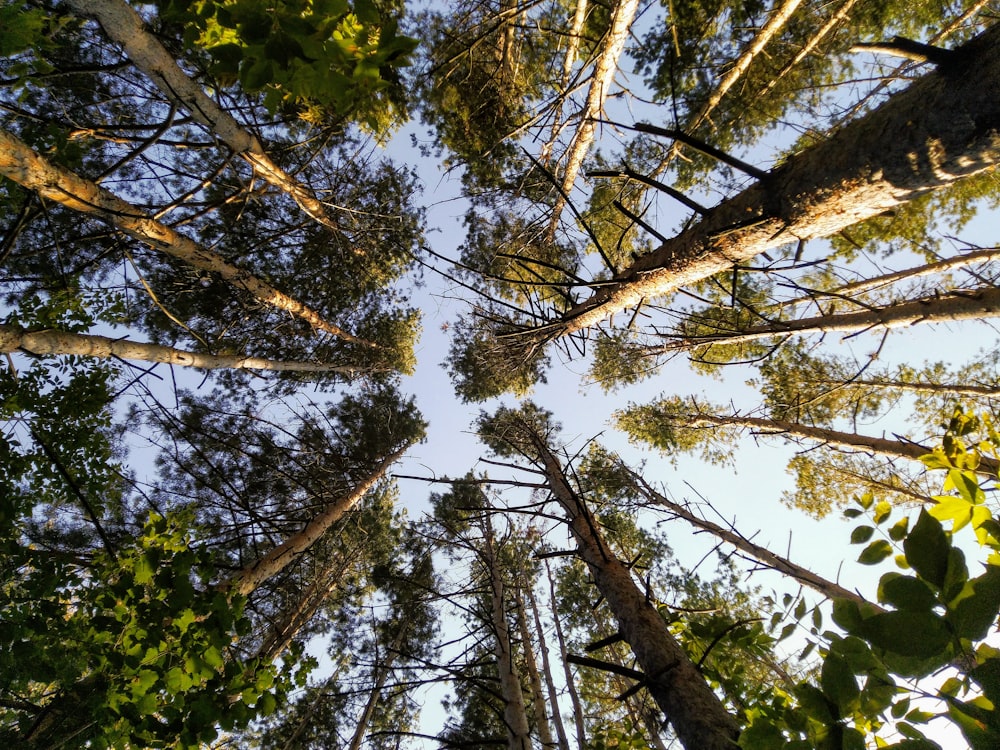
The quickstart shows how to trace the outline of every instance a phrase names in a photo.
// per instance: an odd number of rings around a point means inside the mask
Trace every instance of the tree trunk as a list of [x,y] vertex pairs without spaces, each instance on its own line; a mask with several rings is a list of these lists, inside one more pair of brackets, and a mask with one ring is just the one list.
[[663,345],[643,347],[644,354],[659,354],[685,350],[708,344],[732,344],[749,342],[767,338],[815,333],[859,333],[871,330],[893,329],[925,323],[954,322],[991,319],[1000,316],[1000,289],[989,288],[972,291],[909,301],[876,309],[783,321],[757,326],[737,332],[689,336]]
[[915,393],[951,395],[974,398],[987,397],[987,398],[1000,397],[1000,384],[986,385],[961,384],[953,383],[933,383],[929,382],[880,380],[872,379],[868,380],[856,379],[849,382],[819,379],[814,381],[819,384],[835,386],[846,389],[880,389],[900,391]]
[[525,586],[525,593],[532,612],[536,636],[542,660],[542,665],[551,717],[556,730],[559,750],[570,750],[568,740],[559,705],[557,691],[553,676],[538,604],[532,586]]
[[515,590],[514,594],[516,602],[516,613],[531,693],[535,724],[539,742],[542,750],[553,750],[555,746],[551,731],[548,708],[542,688],[542,684],[534,653],[531,635],[529,630],[525,606],[521,591]]
[[760,545],[755,544],[733,530],[725,528],[701,518],[682,506],[673,502],[654,490],[640,477],[630,471],[633,477],[635,488],[645,497],[669,510],[671,514],[676,515],[696,527],[709,532],[772,569],[795,579],[830,599],[847,599],[859,604],[872,605],[864,597],[802,567]]
[[[786,436],[790,438],[803,438],[836,448],[851,449],[889,457],[919,460],[922,456],[932,453],[931,449],[911,441],[903,440],[894,440],[806,425],[800,423],[751,417],[690,414],[670,418],[679,424],[688,428],[722,426],[748,428],[761,434]],[[996,476],[1000,463],[995,459],[982,457],[976,471],[987,476]]]
[[553,147],[564,125],[562,115],[565,99],[568,95],[569,85],[576,60],[587,14],[588,0],[577,0],[571,27],[567,35],[567,49],[564,57],[558,97],[553,115],[553,120],[549,139],[541,148],[539,154],[539,161],[543,164],[547,164]]
[[135,360],[206,369],[252,369],[256,370],[356,374],[369,372],[368,368],[299,361],[284,361],[237,355],[215,355],[198,353],[167,346],[111,338],[103,336],[50,330],[30,331],[18,326],[0,324],[0,352],[6,353],[20,350],[33,355],[67,355]]
[[90,214],[115,227],[127,235],[192,266],[218,275],[235,286],[245,289],[260,301],[299,317],[318,329],[347,341],[372,348],[378,348],[377,344],[351,335],[323,319],[318,313],[246,271],[231,265],[221,256],[205,248],[169,227],[144,215],[139,209],[92,182],[45,160],[24,143],[5,131],[0,131],[0,174],[45,198],[82,213]]
[[376,668],[376,677],[364,709],[358,720],[358,724],[346,750],[360,750],[376,707],[381,698],[381,694],[392,671],[392,666],[405,639],[408,621],[403,618],[400,623],[398,632],[380,664]]
[[494,635],[494,649],[499,672],[500,692],[504,700],[504,719],[508,734],[508,750],[531,750],[530,732],[523,697],[521,682],[514,655],[506,616],[505,589],[495,551],[492,523],[488,515],[484,515],[481,520],[484,544],[481,553],[489,577],[491,608],[491,623]]
[[265,581],[277,574],[304,553],[317,541],[322,538],[343,515],[355,507],[367,492],[382,478],[389,467],[403,456],[410,445],[405,445],[381,461],[370,475],[347,494],[330,503],[299,532],[291,536],[242,571],[231,577],[223,586],[243,595],[249,594]]
[[548,238],[553,239],[558,228],[559,220],[580,169],[593,141],[596,128],[596,121],[602,113],[605,101],[612,87],[619,60],[630,35],[631,28],[639,6],[639,0],[617,0],[613,9],[610,25],[599,56],[596,60],[585,106],[580,116],[580,122],[567,150],[566,163],[561,183],[561,193],[556,199],[548,229]]
[[258,139],[250,133],[208,95],[202,86],[188,77],[165,48],[148,30],[139,14],[123,0],[69,0],[68,4],[80,15],[96,19],[109,37],[121,46],[131,61],[148,76],[168,99],[184,108],[195,121],[207,127],[224,143],[253,167],[256,174],[292,198],[307,215],[329,229],[339,231],[339,227],[329,217],[326,208],[307,187],[288,174],[267,155]]
[[550,603],[554,627],[560,652],[560,659],[563,666],[564,676],[571,702],[576,733],[577,746],[578,750],[585,750],[588,746],[584,722],[584,716],[581,702],[575,686],[575,679],[568,658],[568,651],[558,612],[555,583],[547,561],[545,561],[546,570],[549,586]]
[[585,301],[570,308],[553,323],[539,328],[535,335],[546,338],[577,333],[616,313],[733,267],[769,249],[794,240],[827,236],[926,194],[992,168],[1000,158],[1000,27],[999,23],[952,52],[953,62],[944,69],[929,73],[871,113],[837,131],[822,142],[793,155],[757,183],[712,209],[701,221],[661,245],[606,282]]
[[615,557],[599,532],[599,524],[583,500],[570,487],[559,463],[539,436],[535,433],[532,437],[541,460],[551,491],[566,514],[581,557],[588,565],[598,588],[617,620],[620,634],[630,646],[647,680],[647,687],[686,750],[734,750],[740,728],[671,633],[665,621],[637,587],[625,565]]

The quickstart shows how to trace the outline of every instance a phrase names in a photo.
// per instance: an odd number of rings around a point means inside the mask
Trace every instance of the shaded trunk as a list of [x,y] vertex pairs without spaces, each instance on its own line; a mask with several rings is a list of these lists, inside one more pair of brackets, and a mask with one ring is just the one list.
[[376,707],[381,698],[381,694],[392,671],[392,666],[405,639],[408,624],[407,620],[402,620],[399,629],[393,641],[376,670],[376,678],[363,711],[359,718],[358,723],[347,750],[360,750],[363,741],[366,734]]
[[53,330],[32,331],[13,325],[0,325],[0,352],[13,352],[19,350],[35,355],[68,355],[135,360],[203,369],[251,369],[256,370],[356,374],[370,372],[369,368],[300,361],[284,361],[238,355],[216,355],[199,353],[161,345],[117,339],[97,335],[73,333]]
[[870,604],[862,596],[839,585],[800,566],[760,545],[755,544],[733,530],[725,528],[701,518],[688,510],[683,506],[673,502],[654,490],[640,477],[631,472],[635,482],[634,486],[643,496],[700,529],[707,531],[772,569],[789,576],[831,599],[847,599],[860,604]]
[[950,53],[952,61],[945,69],[931,72],[869,114],[834,133],[824,141],[789,157],[760,181],[709,211],[701,221],[669,240],[603,284],[590,298],[568,309],[556,322],[539,328],[535,335],[546,338],[579,332],[618,312],[731,268],[767,250],[795,240],[827,236],[962,179],[992,169],[1000,157],[1000,25],[996,25]]
[[135,239],[196,268],[216,274],[233,285],[246,290],[261,302],[286,311],[306,321],[313,327],[350,342],[373,348],[379,348],[374,342],[355,337],[323,319],[318,313],[297,300],[281,292],[249,272],[232,265],[222,257],[160,222],[148,217],[139,209],[89,180],[84,179],[64,168],[50,163],[10,133],[0,130],[0,174],[43,197],[76,211],[94,216]]
[[570,486],[559,463],[540,437],[533,435],[533,441],[540,457],[551,491],[565,512],[581,557],[587,564],[598,588],[617,620],[619,633],[630,646],[647,680],[646,687],[671,724],[676,735],[687,750],[733,750],[739,735],[739,727],[670,631],[666,622],[638,588],[625,565],[617,559],[600,534],[599,524],[583,500]]
[[709,344],[728,344],[745,343],[768,338],[816,333],[859,333],[912,326],[916,324],[984,320],[1000,317],[1000,289],[990,288],[909,301],[875,309],[783,321],[757,326],[737,332],[689,336],[663,345],[642,347],[644,353],[652,355],[685,350]]
[[515,591],[517,621],[523,649],[528,679],[531,691],[534,720],[538,737],[542,750],[552,750],[555,746],[551,732],[548,707],[543,693],[542,684],[535,656],[523,599],[520,591]]
[[[929,448],[908,440],[893,440],[855,433],[850,433],[781,420],[739,416],[724,416],[700,414],[678,415],[676,421],[687,427],[704,427],[723,426],[748,428],[759,434],[786,436],[790,438],[803,438],[836,448],[851,449],[889,457],[917,460],[933,451]],[[982,457],[976,471],[987,476],[996,476],[1000,464],[996,459]]]
[[287,173],[266,154],[261,143],[206,93],[204,87],[190,78],[177,64],[173,57],[147,29],[143,20],[135,10],[122,0],[68,0],[69,6],[80,15],[96,19],[109,37],[121,46],[131,61],[148,76],[168,99],[186,110],[195,121],[205,126],[234,152],[250,164],[256,174],[292,198],[306,214],[329,229],[339,229],[328,215],[326,207],[315,196],[309,188]]
[[242,571],[232,577],[220,587],[229,588],[242,595],[250,594],[262,583],[277,574],[300,557],[316,542],[323,537],[344,514],[353,509],[369,490],[373,488],[382,478],[391,465],[401,458],[409,446],[405,445],[381,461],[374,471],[351,491],[330,503],[299,532],[291,536]]
[[547,560],[545,564],[549,587],[550,603],[555,631],[568,693],[570,697],[573,714],[578,750],[586,750],[587,744],[583,710],[578,692],[575,687],[576,681],[568,660],[568,651],[558,612],[557,599],[554,580]]
[[552,674],[548,648],[537,601],[532,587],[526,586],[525,591],[532,613],[536,636],[542,660],[542,666],[552,722],[556,730],[559,750],[569,750],[569,744],[559,705],[557,690]]
[[482,519],[483,545],[481,552],[489,576],[491,608],[491,623],[494,635],[494,648],[499,674],[500,692],[504,700],[504,721],[507,729],[509,750],[531,750],[530,732],[523,697],[520,677],[514,655],[506,616],[505,591],[498,562],[496,558],[492,523],[487,515]]

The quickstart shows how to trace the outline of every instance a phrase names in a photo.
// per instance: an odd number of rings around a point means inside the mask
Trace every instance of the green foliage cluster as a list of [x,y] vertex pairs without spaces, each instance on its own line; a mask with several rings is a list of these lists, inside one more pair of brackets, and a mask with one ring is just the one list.
[[280,0],[274,3],[257,0],[165,0],[159,4],[165,21],[184,25],[184,40],[191,47],[207,51],[213,60],[208,70],[226,86],[238,81],[246,93],[264,92],[264,105],[273,113],[290,106],[308,121],[339,120],[349,116],[365,123],[373,132],[383,133],[406,112],[395,70],[408,64],[418,41],[398,34],[397,21],[371,0],[356,0],[352,5],[346,0]]
[[249,631],[250,623],[242,614],[244,600],[212,587],[213,567],[210,553],[192,546],[189,518],[151,516],[138,536],[127,546],[95,552],[85,565],[51,565],[37,549],[21,548],[7,555],[5,567],[18,575],[4,586],[1,605],[4,690],[21,695],[55,693],[41,717],[5,710],[0,728],[7,734],[14,728],[37,743],[55,741],[69,726],[98,747],[196,747],[215,738],[220,727],[226,731],[245,726],[258,715],[274,711],[278,700],[296,681],[301,684],[307,672],[302,665],[281,674],[276,666],[242,659],[230,648],[235,640]]
[[[986,502],[987,494],[975,470],[982,456],[1000,453],[1000,437],[989,421],[958,411],[942,446],[923,459],[929,470],[946,472],[942,494],[933,498],[934,504],[919,511],[914,523],[909,515],[889,524],[892,506],[869,495],[857,499],[858,506],[845,512],[850,519],[868,514],[872,522],[853,529],[851,543],[866,544],[858,561],[875,566],[893,556],[897,569],[881,576],[877,598],[882,607],[841,600],[834,602],[833,619],[842,631],[824,631],[819,684],[804,682],[761,703],[747,713],[748,726],[741,737],[741,747],[763,750],[802,748],[861,748],[889,721],[903,739],[893,744],[878,738],[878,746],[919,750],[939,748],[919,727],[939,715],[956,724],[974,750],[994,749],[1000,742],[1000,651],[986,640],[997,626],[1000,609],[1000,526]],[[966,554],[955,538],[962,529],[971,529],[981,556],[981,571],[970,570]],[[937,714],[913,703],[919,696],[938,700],[945,707]],[[970,449],[962,439],[980,429],[988,436]],[[822,619],[816,609],[812,633],[818,635]],[[806,613],[804,602],[794,612],[799,621]]]

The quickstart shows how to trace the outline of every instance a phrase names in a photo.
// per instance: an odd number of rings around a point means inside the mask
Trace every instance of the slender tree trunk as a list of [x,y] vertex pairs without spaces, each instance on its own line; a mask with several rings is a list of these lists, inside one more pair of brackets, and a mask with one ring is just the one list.
[[168,99],[185,109],[195,121],[207,127],[224,143],[253,167],[256,174],[292,198],[307,215],[329,229],[339,231],[339,227],[330,218],[325,207],[308,187],[289,175],[268,156],[260,142],[209,96],[202,86],[188,77],[165,48],[147,29],[143,20],[135,10],[122,0],[69,0],[68,4],[79,15],[96,19],[109,37],[121,46],[131,61],[148,76]]
[[802,0],[785,0],[780,7],[772,12],[766,24],[762,27],[753,40],[720,80],[713,92],[692,117],[688,118],[686,125],[687,132],[692,133],[708,118],[731,88],[742,76],[775,35],[782,30],[800,4]]
[[252,274],[230,264],[221,256],[205,248],[169,227],[144,215],[139,209],[92,182],[45,160],[24,143],[5,131],[0,131],[0,174],[45,198],[82,213],[90,214],[115,227],[127,235],[192,266],[218,275],[233,285],[246,290],[260,301],[301,318],[314,327],[349,342],[377,349],[376,343],[353,336],[325,320],[316,312],[297,300],[281,292]]
[[669,510],[671,514],[676,515],[696,527],[709,532],[772,569],[791,577],[831,599],[845,599],[866,605],[870,604],[864,597],[802,567],[760,545],[755,544],[736,532],[701,518],[688,510],[683,506],[673,502],[654,490],[641,477],[631,472],[634,482],[634,486],[643,496]]
[[812,382],[825,385],[835,385],[840,388],[879,389],[929,394],[942,394],[974,398],[983,397],[1000,397],[1000,384],[986,385],[947,383],[937,383],[913,381],[900,381],[873,379],[866,380],[858,379],[845,383],[841,381],[818,379]]
[[545,679],[549,709],[556,732],[559,750],[570,750],[568,739],[563,721],[558,699],[558,695],[551,668],[548,649],[537,600],[531,586],[525,586],[525,592],[532,614],[536,636],[542,661],[542,668]]
[[391,645],[376,670],[376,677],[364,709],[358,720],[358,725],[346,750],[360,750],[362,743],[367,732],[376,707],[381,698],[381,694],[392,671],[392,666],[404,641],[408,624],[408,620],[402,619],[397,633]]
[[575,685],[575,678],[568,660],[568,651],[558,612],[558,606],[554,579],[550,568],[546,559],[545,564],[549,588],[550,604],[554,628],[556,634],[564,676],[571,702],[576,733],[577,750],[586,750],[588,744],[585,727],[583,710],[579,695]]
[[12,352],[20,350],[35,355],[68,355],[135,360],[203,369],[252,369],[257,370],[357,374],[370,371],[363,367],[326,364],[317,362],[285,361],[238,355],[218,355],[204,354],[156,344],[137,342],[88,334],[81,334],[52,330],[30,331],[18,326],[0,324],[0,352]]
[[975,264],[995,261],[1000,258],[1000,247],[981,249],[954,257],[916,267],[853,282],[831,290],[807,290],[807,296],[799,297],[766,308],[770,310],[782,309],[800,304],[813,303],[824,298],[849,298],[871,290],[883,288],[904,280],[909,280],[961,269]]
[[572,334],[599,323],[612,314],[661,296],[744,262],[769,249],[794,240],[827,236],[931,192],[992,168],[1000,158],[1000,27],[999,23],[952,52],[953,63],[928,74],[866,116],[843,127],[824,141],[793,155],[757,183],[712,209],[701,221],[667,241],[606,282],[586,300],[568,309],[556,322],[539,328],[534,335],[547,338]]
[[520,677],[513,651],[506,615],[505,588],[496,554],[492,524],[489,515],[483,515],[481,524],[484,544],[481,553],[489,577],[491,604],[491,622],[494,635],[494,648],[499,672],[500,692],[504,699],[504,719],[508,734],[508,750],[531,750],[530,732],[523,697]]
[[797,319],[756,326],[738,332],[688,336],[662,345],[642,347],[644,353],[652,355],[680,351],[712,343],[727,344],[744,343],[767,338],[815,333],[858,333],[873,330],[892,329],[927,323],[955,322],[990,319],[1000,317],[1000,288],[988,288],[943,296],[914,300],[876,309]]
[[600,117],[607,97],[611,91],[619,60],[630,35],[631,28],[639,6],[639,0],[617,0],[614,5],[609,29],[603,41],[603,47],[595,63],[587,98],[578,127],[567,151],[565,169],[561,183],[561,193],[556,199],[548,229],[549,239],[553,238],[558,228],[559,220],[566,203],[566,198],[573,186],[580,169],[593,141],[596,128],[596,120]]
[[[855,433],[850,433],[788,421],[740,416],[725,416],[702,414],[676,415],[668,418],[681,426],[688,428],[725,426],[749,429],[761,434],[786,436],[791,439],[803,438],[836,448],[867,452],[892,458],[902,458],[917,460],[930,453],[931,449],[911,441],[903,440],[893,440]],[[976,471],[987,476],[995,476],[1000,468],[1000,461],[983,456]]]
[[564,102],[568,92],[573,70],[577,57],[588,9],[588,0],[577,0],[573,18],[568,36],[567,48],[563,61],[562,73],[559,92],[549,139],[540,149],[539,161],[544,164],[548,163],[552,150],[564,124],[562,116]]
[[265,581],[271,578],[297,559],[328,532],[331,527],[346,513],[354,508],[367,492],[373,488],[393,463],[399,460],[410,446],[406,445],[382,460],[371,474],[347,494],[331,502],[300,531],[294,534],[243,570],[230,578],[224,585],[242,595],[249,594]]
[[515,599],[517,621],[523,649],[528,679],[531,690],[534,719],[539,742],[542,750],[553,750],[555,746],[551,731],[548,707],[543,692],[541,679],[535,657],[531,634],[529,629],[522,591],[516,589],[514,593]]
[[533,432],[532,437],[552,492],[566,514],[581,557],[588,565],[598,588],[618,622],[618,630],[631,648],[648,681],[647,688],[671,724],[676,735],[687,750],[734,750],[740,728],[671,633],[665,621],[637,587],[625,565],[617,559],[600,534],[599,524],[583,500],[570,486],[558,461],[541,438]]

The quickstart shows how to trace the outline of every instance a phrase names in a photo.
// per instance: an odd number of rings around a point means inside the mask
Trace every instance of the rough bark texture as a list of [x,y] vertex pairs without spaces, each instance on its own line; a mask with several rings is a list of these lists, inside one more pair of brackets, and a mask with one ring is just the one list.
[[552,750],[555,746],[552,735],[549,721],[548,706],[543,692],[542,683],[535,657],[533,643],[528,626],[526,611],[521,591],[515,591],[516,613],[529,684],[531,691],[534,724],[536,728],[539,743],[543,750]]
[[339,229],[327,214],[326,208],[307,187],[288,174],[266,154],[260,142],[211,98],[199,84],[188,77],[165,48],[148,30],[139,14],[123,0],[68,0],[69,6],[82,16],[96,19],[109,37],[123,48],[129,58],[169,99],[184,108],[196,122],[206,126],[225,144],[249,163],[260,177],[287,194],[313,219],[331,229]]
[[559,649],[567,691],[570,697],[576,734],[576,742],[578,750],[586,750],[587,745],[583,711],[575,680],[568,658],[568,651],[558,612],[555,582],[547,561],[545,561],[546,571],[548,582],[550,607],[553,614],[553,623]]
[[384,459],[368,477],[347,494],[330,503],[320,514],[315,517],[299,532],[291,536],[258,560],[230,579],[226,586],[243,595],[249,594],[262,583],[278,573],[294,561],[327,533],[332,526],[346,513],[355,507],[363,497],[384,475],[390,466],[401,458],[409,446],[406,445]]
[[657,250],[642,257],[601,287],[587,300],[572,307],[555,322],[536,331],[544,337],[568,335],[595,325],[614,313],[664,295],[750,259],[771,248],[795,240],[827,236],[959,180],[992,168],[1000,158],[1000,25],[996,25],[954,51],[952,64],[926,75],[873,112],[833,133],[824,141],[790,157],[762,180],[711,210],[700,222],[663,243]]
[[59,203],[73,210],[92,215],[112,225],[127,235],[192,266],[218,275],[230,283],[246,290],[259,300],[301,318],[316,328],[347,341],[373,348],[378,348],[374,342],[355,337],[323,319],[318,313],[244,270],[230,264],[221,256],[206,249],[169,227],[144,215],[142,211],[92,182],[45,160],[19,139],[4,131],[0,131],[0,174],[45,198]]
[[791,577],[831,599],[847,599],[858,603],[877,607],[858,594],[805,568],[750,541],[736,532],[701,518],[677,503],[673,502],[654,490],[645,482],[633,474],[637,489],[648,499],[666,508],[670,513],[679,517],[698,528],[709,532],[772,569]]
[[685,350],[712,343],[731,344],[749,342],[766,338],[813,333],[857,333],[873,330],[893,329],[925,323],[954,322],[991,319],[1000,316],[1000,289],[991,288],[909,301],[877,309],[789,320],[753,327],[739,332],[689,336],[671,343],[649,347],[646,351],[651,354]]
[[569,485],[558,461],[541,439],[535,436],[535,443],[552,492],[566,514],[581,557],[587,563],[598,589],[605,598],[619,625],[618,631],[630,646],[648,682],[647,688],[673,728],[682,745],[688,750],[735,750],[739,731],[738,725],[670,632],[665,621],[637,587],[625,565],[617,559],[600,535],[598,523],[583,501]]
[[81,334],[53,330],[31,331],[16,326],[0,324],[0,352],[22,351],[36,355],[68,355],[135,360],[206,369],[253,369],[257,370],[355,374],[370,371],[365,368],[299,361],[283,361],[237,355],[210,355],[159,345],[111,338],[97,335]]
[[[778,435],[811,440],[836,448],[851,449],[889,457],[917,460],[930,453],[931,449],[911,441],[895,440],[839,431],[792,422],[751,417],[694,414],[671,417],[680,425],[693,428],[702,427],[723,426],[747,428],[762,434]],[[976,472],[990,476],[996,476],[1000,464],[998,460],[982,457]]]

